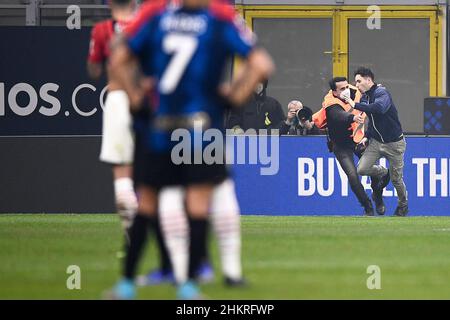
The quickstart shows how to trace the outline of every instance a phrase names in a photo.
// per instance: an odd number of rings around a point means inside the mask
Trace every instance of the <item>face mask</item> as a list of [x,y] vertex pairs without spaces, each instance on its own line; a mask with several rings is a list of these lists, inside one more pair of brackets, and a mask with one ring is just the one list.
[[255,91],[256,94],[259,95],[261,94],[264,88],[263,84],[259,83],[256,88]]
[[342,100],[346,100],[346,99],[350,98],[350,89],[348,88],[346,89],[345,90],[341,92],[340,97]]

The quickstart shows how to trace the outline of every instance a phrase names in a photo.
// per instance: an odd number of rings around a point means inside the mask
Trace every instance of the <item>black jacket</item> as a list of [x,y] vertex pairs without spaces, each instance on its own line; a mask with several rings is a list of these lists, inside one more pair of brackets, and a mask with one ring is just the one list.
[[339,146],[348,147],[354,148],[355,145],[353,141],[351,125],[353,121],[354,115],[350,113],[345,111],[339,104],[335,104],[326,108],[326,112],[328,132],[331,141]]
[[374,84],[371,89],[366,92],[361,99],[361,103],[355,103],[355,109],[362,111],[364,111],[369,119],[369,125],[366,134],[367,137],[375,139],[383,143],[398,141],[403,137],[403,131],[399,119],[397,110],[390,94],[384,87]]
[[266,95],[264,90],[261,95],[254,94],[246,105],[241,108],[236,108],[231,110],[227,121],[226,128],[231,129],[238,126],[244,130],[251,129],[279,129],[281,121],[284,121],[285,117],[281,104],[275,99]]

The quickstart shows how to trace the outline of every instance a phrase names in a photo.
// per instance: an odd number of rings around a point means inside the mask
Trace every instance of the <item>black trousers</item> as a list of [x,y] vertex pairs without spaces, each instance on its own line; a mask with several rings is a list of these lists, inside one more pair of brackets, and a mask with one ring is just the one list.
[[351,189],[356,196],[358,200],[363,207],[367,206],[370,200],[367,195],[364,188],[361,183],[360,178],[357,173],[357,169],[355,165],[354,158],[354,154],[355,148],[351,145],[345,146],[333,144],[333,151],[338,161],[348,178]]

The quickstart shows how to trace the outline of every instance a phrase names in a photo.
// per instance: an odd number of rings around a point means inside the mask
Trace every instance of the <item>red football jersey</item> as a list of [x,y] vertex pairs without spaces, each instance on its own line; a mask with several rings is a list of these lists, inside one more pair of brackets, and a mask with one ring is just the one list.
[[115,21],[111,19],[103,21],[96,24],[92,30],[91,34],[90,47],[89,52],[88,61],[94,63],[101,63],[105,62],[108,58],[110,54],[110,42],[114,35],[120,33],[127,27],[131,20],[129,21]]

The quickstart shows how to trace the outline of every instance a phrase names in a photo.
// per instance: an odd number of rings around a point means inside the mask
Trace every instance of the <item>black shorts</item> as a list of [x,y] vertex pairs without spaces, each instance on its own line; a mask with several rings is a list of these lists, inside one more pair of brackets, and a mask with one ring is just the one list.
[[144,185],[156,188],[157,190],[167,186],[179,185],[186,186],[196,184],[210,183],[216,185],[224,181],[228,176],[227,168],[225,164],[213,164],[209,165],[204,163],[200,164],[181,164],[177,165],[172,162],[170,152],[166,153],[153,153],[146,150],[140,144],[136,144],[134,164],[134,181],[136,186]]

